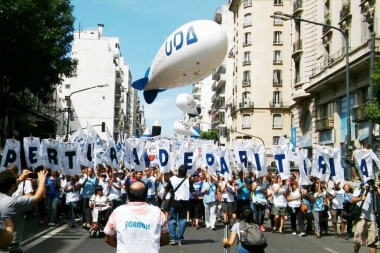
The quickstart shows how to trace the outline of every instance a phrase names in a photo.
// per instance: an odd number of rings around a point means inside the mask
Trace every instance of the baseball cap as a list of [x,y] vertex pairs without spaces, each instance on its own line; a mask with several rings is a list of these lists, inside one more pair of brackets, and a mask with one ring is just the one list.
[[194,172],[193,175],[193,177],[199,177],[199,173],[198,172]]
[[119,169],[118,171],[119,175],[120,173],[123,174],[124,174],[124,171],[121,169]]

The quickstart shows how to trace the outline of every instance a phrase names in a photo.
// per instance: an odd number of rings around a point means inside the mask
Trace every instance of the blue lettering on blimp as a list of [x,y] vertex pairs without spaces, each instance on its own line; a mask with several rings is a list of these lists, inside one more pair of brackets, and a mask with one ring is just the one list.
[[[174,36],[172,40],[170,40],[166,41],[165,50],[166,55],[169,56],[171,55],[173,50],[173,46],[174,46],[176,51],[180,50],[182,47],[184,43],[184,35],[182,31],[178,31]],[[187,32],[186,37],[186,45],[189,45],[197,42],[198,40],[197,36],[194,30],[193,26],[190,26]],[[169,43],[169,47],[168,49],[168,45]]]
[[132,221],[126,221],[125,223],[125,227],[132,228],[137,228],[141,229],[150,230],[150,226],[151,225],[140,222]]

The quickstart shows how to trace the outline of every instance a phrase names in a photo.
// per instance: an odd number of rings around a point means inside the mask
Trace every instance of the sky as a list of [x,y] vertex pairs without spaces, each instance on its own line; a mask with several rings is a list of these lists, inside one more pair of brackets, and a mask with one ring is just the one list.
[[[132,82],[144,77],[145,72],[150,66],[158,50],[169,35],[182,25],[195,20],[204,19],[213,20],[216,9],[223,5],[229,0],[113,0],[71,0],[74,7],[75,25],[75,30],[78,30],[80,25],[82,30],[90,27],[96,27],[98,23],[104,24],[103,35],[113,37],[119,37],[121,52],[125,60],[125,64],[129,65],[132,76]],[[138,92],[141,102],[144,106],[147,127],[151,128],[157,118],[161,124],[161,135],[170,135],[174,134],[173,127],[174,122],[182,117],[183,113],[176,105],[175,101],[177,96],[181,93],[187,93],[191,94],[192,90],[191,83],[190,85],[168,90],[160,93],[155,101],[149,105],[145,103],[141,91]]]

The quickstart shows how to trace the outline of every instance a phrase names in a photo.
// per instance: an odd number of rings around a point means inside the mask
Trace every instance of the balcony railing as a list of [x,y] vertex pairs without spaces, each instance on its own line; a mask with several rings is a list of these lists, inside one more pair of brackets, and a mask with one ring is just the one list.
[[344,4],[343,3],[342,10],[340,12],[340,19],[343,20],[350,12],[350,4],[349,2]]
[[251,21],[247,21],[243,23],[243,27],[247,27],[252,25],[252,22]]
[[283,60],[282,62],[282,59],[274,59],[273,62],[275,64],[282,64]]
[[363,121],[367,119],[365,118],[367,118],[365,114],[364,109],[365,108],[364,105],[362,105],[353,109],[353,121]]
[[243,46],[250,46],[251,45],[251,41],[245,41],[247,42],[243,42]]
[[251,124],[243,124],[242,127],[243,129],[247,128],[251,128]]
[[251,85],[251,80],[243,80],[242,83],[242,87],[247,87]]
[[282,128],[282,124],[275,124],[277,125],[272,125],[272,128],[277,129],[281,129]]
[[251,61],[249,60],[247,61],[243,61],[242,65],[244,66],[249,65],[251,65]]
[[253,109],[254,107],[254,102],[241,102],[243,103],[239,103],[239,109],[247,108],[248,109]]
[[302,50],[302,41],[301,39],[296,41],[293,43],[293,53],[297,52],[298,51]]
[[325,118],[317,119],[316,121],[317,127],[317,131],[328,129],[333,129],[334,127],[334,121],[333,117],[323,117]]
[[296,0],[293,4],[293,12],[295,12],[300,9],[302,8],[302,0]]
[[282,86],[282,79],[273,79],[273,86]]
[[323,26],[322,29],[322,33],[323,35],[327,33],[327,32],[331,30],[331,29],[332,28]]
[[282,40],[278,39],[274,39],[273,44],[283,44]]
[[273,102],[269,102],[269,106],[272,108],[278,108],[287,107],[288,105],[287,103],[283,102],[271,101]]

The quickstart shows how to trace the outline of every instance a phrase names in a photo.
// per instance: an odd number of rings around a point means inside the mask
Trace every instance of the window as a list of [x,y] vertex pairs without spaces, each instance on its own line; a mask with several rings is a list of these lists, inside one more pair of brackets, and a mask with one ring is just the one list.
[[276,44],[282,44],[282,32],[280,31],[275,31],[274,34],[273,43]]
[[251,19],[251,14],[246,14],[244,17],[244,21],[243,25],[244,27],[249,26],[253,25],[252,24]]
[[281,114],[273,114],[273,128],[282,128],[282,118]]
[[331,102],[319,106],[318,109],[318,119],[333,117],[334,111],[334,106],[333,102]]
[[244,36],[244,45],[250,45],[251,43],[251,33],[249,32],[250,33],[245,33]]
[[280,136],[273,136],[273,145],[278,145],[279,143]]
[[69,84],[65,84],[65,89],[70,89],[71,87],[71,85]]
[[273,106],[276,107],[280,107],[281,101],[281,93],[280,91],[277,91],[273,92]]
[[250,57],[250,52],[244,52],[244,55],[243,66],[246,65],[247,65],[251,64]]
[[244,7],[248,7],[252,6],[252,0],[244,0]]
[[243,95],[242,107],[247,108],[245,107],[249,107],[250,103],[250,92],[244,92]]
[[274,5],[282,5],[282,0],[274,0]]
[[273,72],[273,85],[282,85],[281,72],[281,70],[277,69],[276,68]]
[[250,78],[251,80],[250,75],[250,71],[244,71],[243,74],[243,85],[250,85]]
[[282,63],[281,51],[277,50],[275,51],[274,52],[274,63]]
[[248,114],[244,114],[243,117],[243,123],[242,127],[245,128],[250,128],[251,126],[250,115]]

